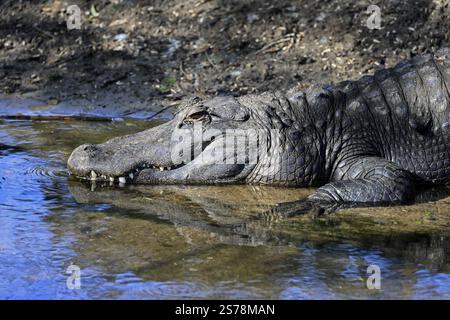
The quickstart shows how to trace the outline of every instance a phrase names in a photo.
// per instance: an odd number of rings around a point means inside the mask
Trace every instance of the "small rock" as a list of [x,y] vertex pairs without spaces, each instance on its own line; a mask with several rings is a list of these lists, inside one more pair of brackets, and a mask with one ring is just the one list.
[[119,33],[121,34],[117,34],[114,38],[114,40],[120,42],[125,41],[128,37],[128,35],[124,33]]
[[252,23],[255,21],[259,20],[259,16],[257,14],[251,13],[252,14],[248,14],[246,18],[247,18],[247,22]]
[[304,57],[299,57],[298,62],[299,65],[301,65],[313,63],[316,61],[314,58],[310,57],[306,57],[302,56]]
[[240,70],[234,70],[230,72],[230,75],[233,77],[239,77],[242,73],[242,71]]

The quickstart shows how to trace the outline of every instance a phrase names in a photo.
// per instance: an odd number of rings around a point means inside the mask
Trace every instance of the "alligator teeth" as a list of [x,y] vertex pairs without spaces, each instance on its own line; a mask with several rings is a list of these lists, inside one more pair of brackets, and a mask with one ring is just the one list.
[[119,177],[107,176],[103,174],[97,173],[92,169],[89,175],[82,178],[87,179],[93,181],[109,181],[111,186],[117,179],[120,185],[124,186],[122,185],[126,184],[128,178],[134,181],[135,175],[146,168],[150,168],[161,171],[161,172],[176,169],[183,165],[185,163],[170,165],[172,166],[160,166],[144,163],[137,168],[132,172],[129,173],[128,176]]

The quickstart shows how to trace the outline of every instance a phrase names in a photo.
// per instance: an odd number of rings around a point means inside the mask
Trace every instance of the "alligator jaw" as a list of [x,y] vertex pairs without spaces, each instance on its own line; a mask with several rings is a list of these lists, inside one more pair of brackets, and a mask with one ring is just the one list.
[[85,180],[100,182],[107,182],[123,184],[130,183],[135,183],[138,176],[142,173],[156,175],[167,171],[176,170],[184,166],[185,164],[164,166],[156,165],[149,164],[144,162],[136,166],[132,169],[119,175],[115,175],[103,174],[99,171],[90,170],[90,174],[84,175],[76,175],[76,177],[80,179]]
[[185,165],[180,162],[174,163],[171,158],[171,139],[172,129],[170,123],[167,123],[135,134],[114,138],[101,144],[85,144],[78,147],[73,151],[68,160],[68,165],[69,169],[74,176],[84,180],[117,183],[134,183],[142,172],[151,172],[154,176],[168,177]]

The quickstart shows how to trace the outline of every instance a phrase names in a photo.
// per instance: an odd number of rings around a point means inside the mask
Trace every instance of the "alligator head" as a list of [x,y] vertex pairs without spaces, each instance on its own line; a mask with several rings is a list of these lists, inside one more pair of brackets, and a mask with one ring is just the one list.
[[309,147],[314,139],[313,134],[304,134],[308,126],[294,125],[302,122],[301,108],[292,106],[292,101],[274,93],[260,96],[228,97],[218,97],[204,101],[198,98],[190,99],[181,106],[180,110],[171,121],[156,127],[135,134],[114,138],[99,145],[85,144],[75,149],[68,160],[68,167],[75,176],[92,180],[125,183],[152,184],[196,184],[257,183],[285,185],[308,185],[319,171],[311,167],[320,165],[320,161],[311,161],[318,149]]

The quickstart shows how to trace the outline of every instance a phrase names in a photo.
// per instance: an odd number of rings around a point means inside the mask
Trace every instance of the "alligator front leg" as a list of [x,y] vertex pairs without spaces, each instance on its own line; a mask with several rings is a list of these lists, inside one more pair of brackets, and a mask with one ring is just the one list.
[[415,192],[414,181],[411,174],[390,161],[376,157],[360,157],[340,165],[336,170],[333,181],[319,188],[305,200],[279,204],[270,212],[264,214],[264,216],[272,215],[287,217],[310,212],[315,213],[320,213],[324,211],[334,211],[340,208],[362,206],[370,206],[406,203],[413,200]]
[[394,163],[382,158],[374,157],[365,157],[355,159],[338,167],[331,183],[326,184],[309,197],[309,199],[317,202],[350,203],[380,204],[403,203],[413,200],[415,191],[413,179],[409,172],[402,169]]

